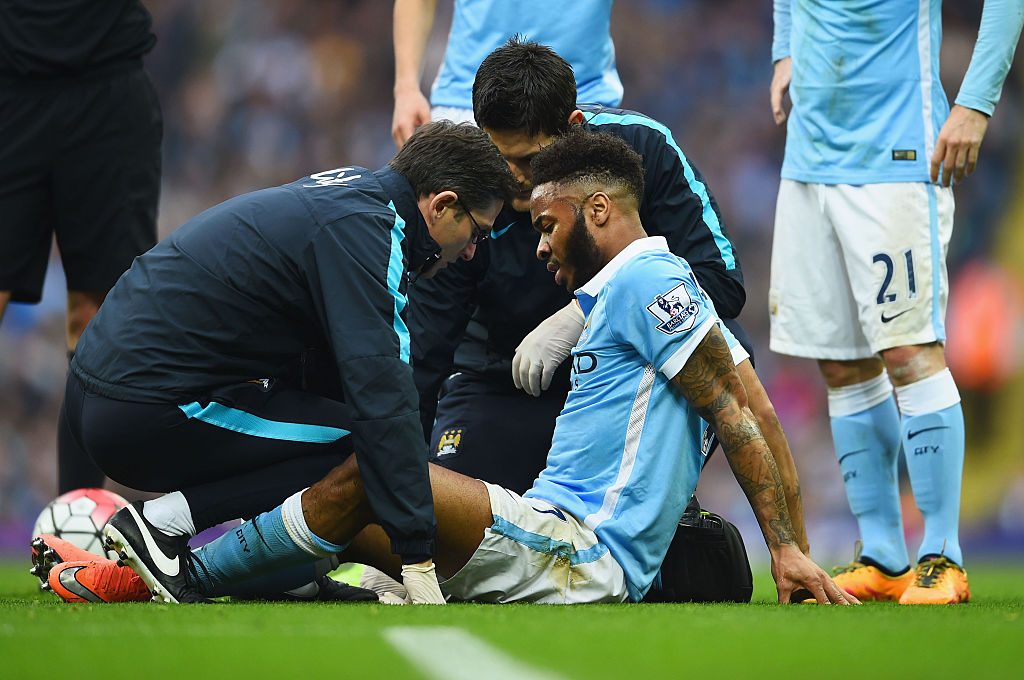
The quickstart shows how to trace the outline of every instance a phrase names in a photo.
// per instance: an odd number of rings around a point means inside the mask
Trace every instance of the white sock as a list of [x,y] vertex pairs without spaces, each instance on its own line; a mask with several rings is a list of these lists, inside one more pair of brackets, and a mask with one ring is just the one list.
[[181,492],[172,492],[156,499],[147,501],[143,505],[143,516],[163,533],[170,536],[194,536],[196,532],[192,515],[187,500]]
[[896,396],[901,414],[905,417],[909,417],[941,411],[962,401],[950,369],[946,368],[933,375],[907,385],[896,387]]
[[887,373],[884,369],[879,376],[860,383],[836,388],[828,387],[828,412],[831,417],[843,417],[863,412],[887,400],[893,393],[893,386],[890,381]]
[[291,540],[302,550],[316,557],[329,557],[344,551],[346,546],[335,544],[314,534],[309,528],[304,517],[300,498],[307,489],[303,489],[286,499],[281,506],[283,524]]

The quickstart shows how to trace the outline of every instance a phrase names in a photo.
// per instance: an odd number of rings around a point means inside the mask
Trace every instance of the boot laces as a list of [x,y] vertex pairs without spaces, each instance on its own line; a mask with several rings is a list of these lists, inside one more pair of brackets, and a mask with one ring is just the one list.
[[855,542],[854,558],[849,564],[836,566],[832,570],[833,577],[841,574],[853,572],[866,566],[860,559],[863,547],[863,543],[859,538]]
[[934,587],[936,582],[940,580],[944,573],[952,567],[952,563],[945,558],[941,556],[918,565],[917,569],[915,585],[926,588]]

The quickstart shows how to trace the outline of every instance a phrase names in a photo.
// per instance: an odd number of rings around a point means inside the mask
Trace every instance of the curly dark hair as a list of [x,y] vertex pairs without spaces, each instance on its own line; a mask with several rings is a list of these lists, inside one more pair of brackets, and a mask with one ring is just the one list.
[[620,185],[639,205],[644,191],[644,172],[641,156],[619,138],[603,133],[589,130],[582,126],[572,126],[572,128],[538,153],[531,162],[534,187],[550,182],[563,183],[575,183],[588,182]]
[[532,137],[541,132],[550,135],[558,134],[568,129],[568,119],[576,106],[576,86],[574,73],[569,63],[549,47],[525,40],[522,36],[516,35],[485,58],[475,76],[472,95],[474,117],[480,127],[500,131],[525,131]]
[[391,160],[389,166],[408,180],[419,197],[447,190],[454,191],[465,208],[476,210],[487,209],[495,199],[508,202],[517,190],[517,184],[506,163],[485,132],[468,123],[458,124],[443,120],[428,123],[418,128]]

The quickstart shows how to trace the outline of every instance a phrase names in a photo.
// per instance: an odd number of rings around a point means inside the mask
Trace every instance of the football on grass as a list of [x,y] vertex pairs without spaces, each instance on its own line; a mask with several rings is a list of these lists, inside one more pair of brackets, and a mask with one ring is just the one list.
[[33,529],[33,537],[43,533],[52,534],[96,555],[116,559],[116,555],[106,552],[103,547],[102,529],[113,515],[120,509],[127,505],[127,501],[116,493],[101,488],[82,488],[65,493],[48,504],[40,514]]

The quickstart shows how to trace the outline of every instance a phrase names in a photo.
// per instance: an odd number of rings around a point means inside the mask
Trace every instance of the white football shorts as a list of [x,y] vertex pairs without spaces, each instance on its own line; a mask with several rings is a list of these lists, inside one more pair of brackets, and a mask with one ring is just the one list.
[[543,500],[523,497],[502,487],[484,482],[489,493],[494,523],[485,531],[483,540],[467,564],[455,575],[441,584],[442,592],[453,599],[493,603],[525,602],[547,604],[624,603],[628,595],[623,570],[593,532],[565,511]]
[[848,360],[868,358],[887,348],[945,341],[944,322],[949,282],[945,262],[953,225],[954,202],[952,190],[925,183],[889,183],[854,186],[806,183],[782,179],[778,196],[773,246],[769,298],[771,350],[783,354],[817,359]]
[[476,126],[473,109],[467,108],[444,106],[436,106],[431,109],[431,121],[448,120],[457,123],[467,122]]

